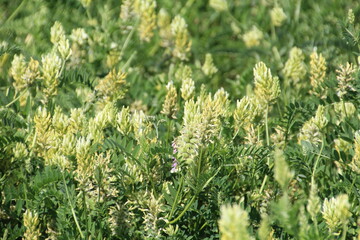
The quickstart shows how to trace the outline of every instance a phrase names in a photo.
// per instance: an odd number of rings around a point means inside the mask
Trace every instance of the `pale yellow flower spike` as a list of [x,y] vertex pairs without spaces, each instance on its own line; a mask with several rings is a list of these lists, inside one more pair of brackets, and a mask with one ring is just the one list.
[[274,7],[270,12],[271,20],[272,24],[276,27],[280,27],[287,18],[287,17],[282,8],[278,7]]
[[149,42],[155,33],[153,32],[156,27],[156,14],[155,10],[156,6],[156,1],[154,0],[139,0],[139,12],[140,22],[139,27],[140,39],[144,41]]
[[279,96],[281,91],[280,88],[279,81],[278,77],[273,77],[270,69],[266,67],[266,66],[263,62],[259,62],[259,63],[255,65],[255,67],[253,71],[254,72],[255,90],[254,88],[255,95],[262,105],[267,105],[271,103],[273,101]]
[[187,29],[187,25],[185,21],[181,16],[177,15],[173,20],[171,23],[171,30],[173,38],[174,43],[173,56],[174,56],[182,60],[186,60],[186,56],[187,54],[190,50],[192,43]]
[[251,30],[245,33],[242,38],[246,46],[247,47],[249,48],[259,46],[263,37],[263,33],[255,26],[253,26]]
[[205,57],[205,61],[202,67],[202,70],[206,76],[211,76],[217,72],[218,70],[216,66],[214,65],[212,55],[208,53],[207,53]]
[[178,109],[177,102],[177,92],[173,82],[169,82],[167,86],[167,94],[165,98],[165,100],[163,104],[163,108],[161,112],[161,113],[166,115],[169,119],[170,118],[176,119],[176,113]]
[[285,66],[283,70],[285,77],[292,80],[294,85],[295,85],[306,76],[306,67],[304,61],[305,57],[301,49],[297,48],[298,47],[294,47],[290,50],[289,57],[289,58],[285,64]]
[[221,207],[221,217],[219,221],[220,239],[223,240],[248,240],[252,239],[249,234],[247,228],[249,225],[249,218],[248,213],[244,210],[238,205],[226,205]]
[[309,92],[321,98],[326,98],[326,92],[323,86],[322,85],[324,82],[326,74],[327,67],[326,66],[326,61],[322,54],[318,54],[314,51],[310,56],[310,81],[312,88]]
[[39,218],[37,213],[27,209],[24,214],[23,217],[24,225],[26,228],[26,230],[24,234],[24,239],[27,240],[36,240],[40,239],[41,233],[40,234],[39,223]]
[[325,200],[323,204],[322,215],[323,213],[323,218],[324,218],[329,229],[329,232],[334,235],[338,235],[340,234],[339,230],[342,226],[347,224],[349,219],[351,216],[350,208],[350,204],[348,200],[348,196],[346,194],[342,194],[332,198],[330,200],[326,199]]

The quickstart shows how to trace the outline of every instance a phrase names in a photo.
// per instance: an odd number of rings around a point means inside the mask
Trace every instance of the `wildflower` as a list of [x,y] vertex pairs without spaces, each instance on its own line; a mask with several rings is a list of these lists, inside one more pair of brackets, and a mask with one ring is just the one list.
[[340,234],[336,231],[343,225],[346,225],[351,215],[350,208],[350,204],[348,200],[348,196],[346,194],[342,194],[332,198],[330,200],[326,199],[325,200],[323,204],[323,206],[322,213],[331,234],[337,235]]
[[305,209],[304,206],[301,206],[298,217],[299,221],[300,228],[299,231],[299,239],[307,239],[309,234],[310,228],[310,226],[308,222],[308,219],[305,213]]
[[221,217],[218,223],[221,236],[220,239],[223,240],[250,240],[251,238],[248,232],[247,227],[249,226],[249,222],[248,213],[244,210],[238,205],[222,205],[221,208]]
[[316,115],[306,122],[305,123],[300,131],[299,138],[299,142],[303,141],[307,141],[313,144],[317,145],[322,142],[322,132],[326,126],[328,122],[327,118],[325,116],[325,107],[321,105],[319,105],[317,110]]
[[279,127],[280,128],[275,128],[275,132],[270,136],[271,140],[277,148],[283,149],[285,146],[285,130]]
[[202,67],[202,70],[206,76],[211,76],[217,72],[218,70],[214,64],[213,61],[212,55],[208,53],[207,52],[205,59],[205,61]]
[[63,60],[64,61],[68,60],[70,56],[72,53],[72,51],[70,47],[69,40],[67,39],[61,39],[58,43],[58,51],[60,55]]
[[85,129],[86,119],[84,113],[84,111],[80,108],[72,108],[70,113],[70,117],[69,122],[68,131],[71,132],[75,133],[80,132],[84,129]]
[[28,154],[28,152],[27,148],[25,144],[20,142],[17,142],[15,145],[14,150],[13,148],[14,157],[17,159],[21,159],[25,158]]
[[220,117],[224,117],[227,113],[226,106],[221,104],[223,103],[226,104],[226,100],[227,96],[225,94],[225,102],[218,101],[209,94],[203,101],[198,100],[198,106],[200,107],[201,115],[201,123],[199,126],[200,136],[204,143],[209,143],[213,142],[213,138],[218,137],[221,129],[221,124]]
[[23,217],[24,226],[26,227],[26,230],[24,234],[24,239],[27,240],[35,240],[40,239],[41,233],[40,234],[39,223],[39,219],[38,214],[34,211],[27,209],[24,214]]
[[183,78],[182,81],[181,90],[180,88],[182,98],[186,101],[190,99],[194,96],[195,86],[195,84],[191,76],[189,77]]
[[132,0],[123,0],[121,6],[120,17],[123,21],[127,21],[134,17],[135,13],[134,12],[134,1]]
[[73,155],[77,152],[75,150],[76,142],[76,138],[74,134],[72,133],[69,133],[65,134],[62,140],[62,142],[60,148],[60,152],[65,155]]
[[219,88],[214,95],[214,100],[213,98],[214,104],[218,110],[219,115],[220,115],[223,117],[230,115],[229,106],[230,106],[229,95],[224,89],[225,88]]
[[353,9],[349,9],[348,11],[347,20],[349,24],[354,24],[355,19],[355,15],[354,14]]
[[171,42],[172,35],[171,30],[171,18],[167,11],[163,8],[161,8],[158,14],[158,19],[157,24],[159,28],[159,34],[161,38],[161,46],[166,47],[170,46]]
[[190,101],[185,102],[184,111],[183,123],[183,127],[180,132],[181,134],[177,139],[178,150],[178,154],[181,160],[185,161],[188,163],[192,163],[197,156],[199,149],[201,145],[201,137],[199,131],[199,127],[201,123],[201,117],[200,110],[197,104],[192,100],[188,100]]
[[59,84],[60,70],[61,70],[62,60],[54,53],[50,53],[42,57],[42,74],[45,94],[49,97],[57,94],[57,88]]
[[251,30],[245,33],[242,38],[245,43],[246,47],[250,48],[253,47],[259,46],[261,41],[263,38],[263,33],[255,26],[253,26]]
[[32,149],[39,156],[44,158],[46,165],[57,150],[57,146],[59,139],[52,126],[52,121],[51,117],[46,108],[39,107],[35,114],[34,119],[34,128],[35,130],[33,134],[31,134],[28,140],[29,144],[31,143]]
[[170,171],[171,173],[175,173],[179,171],[178,166],[179,164],[176,158],[174,157],[172,158],[173,162],[171,166],[172,166],[172,167]]
[[178,146],[178,155],[181,161],[186,161],[189,165],[196,159],[202,148],[206,147],[216,139],[218,139],[221,128],[221,122],[220,117],[224,117],[228,115],[227,105],[228,103],[226,91],[220,90],[215,99],[209,94],[202,93],[196,102],[192,99],[186,102],[185,102],[183,122],[183,126],[180,131],[180,135],[177,139],[176,142]]
[[271,20],[272,24],[276,27],[280,27],[286,19],[287,17],[282,8],[278,7],[274,7],[270,12]]
[[350,162],[350,167],[351,167],[353,171],[359,174],[360,172],[360,131],[358,131],[355,133],[354,148],[354,154],[351,164]]
[[125,107],[123,106],[120,112],[117,113],[116,118],[116,124],[117,130],[123,134],[123,135],[127,135],[131,130],[130,113],[129,107]]
[[51,118],[50,113],[48,113],[46,108],[39,107],[34,117],[35,129],[36,132],[40,137],[45,134],[50,127],[51,125]]
[[317,216],[321,209],[321,202],[319,197],[317,193],[318,191],[317,186],[315,182],[312,182],[309,196],[306,208],[309,214],[310,214],[313,221],[316,222],[316,220]]
[[111,153],[112,152],[108,151],[104,153],[95,153],[95,156],[92,156],[92,160],[90,160],[94,163],[93,167],[93,171],[95,171],[101,177],[99,177],[95,175],[94,180],[95,180],[97,185],[101,186],[101,190],[99,191],[92,191],[91,194],[95,196],[100,202],[104,202],[105,198],[113,197],[117,196],[118,192],[117,189],[114,188],[113,183],[115,180],[117,178],[110,173],[114,171],[111,167]]
[[350,150],[352,146],[350,145],[352,144],[347,141],[341,138],[336,138],[338,139],[334,139],[334,143],[336,151],[341,152],[346,152],[346,153]]
[[95,90],[97,90],[99,95],[103,97],[103,101],[108,102],[109,102],[123,98],[125,94],[126,90],[125,88],[126,82],[125,77],[126,79],[127,74],[120,71],[117,72],[114,68],[113,70],[111,70],[109,74],[104,77],[106,78],[101,79],[98,84],[95,88]]
[[67,157],[58,153],[54,154],[49,160],[48,165],[55,165],[61,167],[59,168],[63,170],[67,169],[71,169],[71,163]]
[[340,69],[336,70],[338,83],[337,90],[337,94],[341,99],[345,95],[350,91],[355,91],[355,89],[353,85],[354,81],[355,80],[353,74],[357,71],[351,63],[346,63],[346,65],[342,65],[341,64]]
[[176,141],[174,141],[172,142],[173,154],[176,154],[178,151],[178,147],[176,143]]
[[169,118],[176,118],[177,106],[177,93],[176,89],[173,84],[173,82],[169,82],[167,86],[167,96],[166,94],[165,100],[163,104],[163,108],[161,112],[161,113],[166,115]]
[[148,192],[144,195],[146,196],[142,202],[141,201],[141,206],[140,210],[142,211],[144,215],[143,216],[145,235],[147,239],[158,239],[160,236],[161,232],[161,228],[158,227],[159,222],[164,221],[164,219],[159,215],[164,212],[163,207],[162,198],[162,194],[160,197],[156,198],[153,193],[148,194]]
[[285,77],[290,79],[293,80],[294,85],[296,84],[305,77],[306,73],[306,67],[304,61],[305,57],[301,49],[297,48],[298,47],[294,47],[290,50],[289,57],[289,58],[285,64],[285,66],[283,70]]
[[101,123],[99,120],[99,118],[95,119],[96,118],[92,118],[89,120],[88,129],[88,138],[92,140],[96,143],[100,143],[103,141],[104,137],[103,128],[101,127]]
[[68,126],[69,119],[66,115],[62,113],[62,109],[58,106],[56,106],[54,112],[54,114],[52,120],[52,125],[56,131],[63,134],[65,133]]
[[52,26],[50,31],[51,39],[50,38],[51,42],[55,45],[58,45],[60,41],[65,40],[65,32],[61,23],[57,21],[56,21],[53,26]]
[[131,122],[132,122],[132,128],[136,139],[139,141],[143,138],[147,136],[149,134],[151,127],[150,123],[147,117],[143,111],[141,111],[135,110],[135,111],[133,114]]
[[139,12],[140,22],[139,27],[140,39],[149,42],[152,37],[154,33],[153,32],[156,26],[156,15],[155,11],[156,5],[156,1],[154,0],[139,0]]
[[186,60],[186,55],[190,50],[192,42],[189,38],[189,34],[187,29],[187,25],[185,21],[181,16],[178,15],[172,20],[171,25],[171,32],[173,37],[174,43],[173,55],[181,60]]
[[73,29],[71,35],[70,34],[70,39],[77,44],[81,46],[85,44],[88,38],[88,35],[83,28],[76,28],[78,29]]
[[260,226],[258,230],[258,235],[260,240],[272,240],[273,238],[274,230],[271,229],[269,218],[266,214],[263,214],[261,218]]
[[77,168],[76,170],[77,174],[76,178],[81,184],[85,184],[87,180],[92,173],[93,165],[94,164],[91,160],[90,151],[91,143],[89,138],[82,137],[77,140],[75,148],[76,150],[76,154]]
[[248,128],[248,127],[252,122],[255,117],[256,111],[256,107],[248,96],[244,96],[242,99],[237,101],[236,109],[235,110],[233,116],[235,121],[234,124],[235,131],[237,131],[242,128]]
[[339,124],[342,120],[343,122],[346,118],[350,117],[355,114],[356,110],[355,106],[350,102],[344,102],[342,99],[342,101],[334,103],[334,109],[336,113],[339,120],[337,120],[337,124]]
[[228,7],[227,0],[210,0],[209,3],[210,7],[211,7],[220,12],[223,11],[227,11],[228,9]]
[[310,92],[321,98],[325,98],[326,96],[325,90],[323,86],[324,81],[325,79],[327,66],[326,68],[326,61],[322,54],[318,54],[314,51],[310,56],[311,60],[310,61],[310,82],[312,87],[312,91],[311,89]]
[[274,154],[275,162],[274,172],[274,176],[276,180],[284,190],[288,185],[292,178],[293,178],[294,174],[289,168],[288,164],[286,162],[284,154],[282,150],[278,149],[277,149]]
[[261,105],[268,105],[277,98],[280,94],[280,90],[279,81],[278,77],[272,77],[271,71],[266,66],[263,62],[258,62],[260,63],[256,64],[254,70],[253,69],[254,74],[255,90],[254,90],[256,98],[262,103],[264,103]]
[[15,82],[13,83],[14,87],[17,91],[20,91],[25,88],[27,84],[26,83],[22,77],[26,70],[26,65],[25,58],[22,54],[18,55],[15,54],[12,62],[11,67],[9,71],[9,74],[14,78]]

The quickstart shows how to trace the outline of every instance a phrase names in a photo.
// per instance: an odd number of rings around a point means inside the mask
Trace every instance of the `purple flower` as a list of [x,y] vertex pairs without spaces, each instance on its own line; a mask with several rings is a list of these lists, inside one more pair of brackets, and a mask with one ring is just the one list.
[[173,173],[174,173],[178,172],[179,168],[178,170],[178,162],[176,158],[174,157],[172,157],[173,163],[172,164],[172,168],[170,172]]
[[175,141],[173,141],[172,144],[173,150],[173,154],[176,154],[177,152],[177,145]]

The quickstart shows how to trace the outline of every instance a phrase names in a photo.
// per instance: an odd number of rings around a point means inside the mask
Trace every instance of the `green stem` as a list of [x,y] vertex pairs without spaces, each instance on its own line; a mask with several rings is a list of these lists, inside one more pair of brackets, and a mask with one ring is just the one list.
[[271,26],[271,36],[273,41],[276,41],[276,38],[275,27],[272,23]]
[[27,1],[28,0],[23,0],[21,3],[9,17],[5,22],[4,24],[5,24],[10,21],[14,18],[15,18],[17,14],[18,14],[21,9],[25,4]]
[[342,236],[341,240],[345,240],[346,239],[347,231],[347,225],[345,222],[343,225],[343,229]]
[[241,26],[241,24],[232,14],[229,10],[227,12],[231,19],[239,26]]
[[132,28],[125,41],[121,49],[120,56],[121,57],[122,57],[124,52],[128,45],[135,30],[137,25],[137,23],[136,23],[133,28]]
[[[269,107],[267,104],[265,116],[265,120],[266,136],[267,146],[271,145],[270,144],[269,134],[268,123],[268,115]],[[269,165],[269,162],[268,163]]]
[[171,219],[173,214],[175,210],[175,206],[177,203],[178,198],[182,187],[183,181],[183,176],[182,176],[175,198],[173,203],[172,206],[169,216],[169,219]]
[[265,186],[266,182],[268,178],[268,174],[267,176],[266,174],[264,178],[260,189],[259,192],[261,194]]
[[64,175],[63,171],[61,171],[62,173],[63,180],[65,187],[66,193],[68,200],[71,210],[75,223],[80,234],[81,238],[84,238],[84,236],[81,229],[77,219],[76,214],[73,207],[72,203],[71,203],[69,194],[67,186]]
[[4,107],[9,107],[10,106],[14,103],[28,91],[26,89],[22,91],[19,95],[19,96],[14,99],[9,103]]
[[169,143],[170,134],[172,126],[172,122],[170,118],[167,118],[167,123],[168,127],[166,137],[166,144]]
[[342,102],[345,114],[345,118],[347,118],[348,117],[346,109],[345,101],[343,99]]
[[65,68],[66,59],[63,59],[62,64],[59,75],[59,79],[61,77]]
[[316,217],[313,218],[315,219],[312,219],[314,223],[315,227],[315,231],[317,238],[319,236],[318,223]]
[[320,151],[317,158],[315,162],[314,168],[312,174],[312,176],[311,181],[313,185],[314,181],[314,180],[316,169],[320,159],[324,146],[324,140],[323,138]]
[[196,0],[188,0],[185,5],[180,11],[181,15],[185,15],[188,9],[192,6],[195,1]]
[[299,21],[300,14],[301,8],[301,0],[298,0],[296,6],[295,14],[294,19],[297,24]]
[[196,195],[194,195],[190,201],[186,206],[182,212],[180,213],[178,217],[177,217],[173,220],[168,223],[169,225],[174,223],[178,221],[186,212],[190,207],[192,205],[196,198]]
[[128,67],[137,53],[137,51],[134,51],[130,57],[128,58],[127,62],[123,65],[122,70],[123,71],[125,71]]
[[[269,136],[268,121],[268,111],[269,107],[268,104],[266,108],[265,119],[265,124],[266,134],[266,138],[267,146],[271,145],[270,144]],[[263,193],[262,192],[266,184],[268,178],[268,174],[267,176],[266,174],[263,180],[262,184],[260,188],[259,193]],[[270,159],[271,158],[267,157],[267,165],[270,166]]]

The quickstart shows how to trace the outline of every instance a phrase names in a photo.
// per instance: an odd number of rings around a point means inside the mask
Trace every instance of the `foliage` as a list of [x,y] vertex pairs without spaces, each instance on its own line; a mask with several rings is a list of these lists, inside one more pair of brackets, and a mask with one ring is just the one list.
[[34,0],[2,0],[0,7],[0,239],[303,239],[359,239],[360,135],[360,26],[359,21],[360,5],[357,1],[303,0],[212,0],[208,1],[122,0],[76,0],[56,1]]

